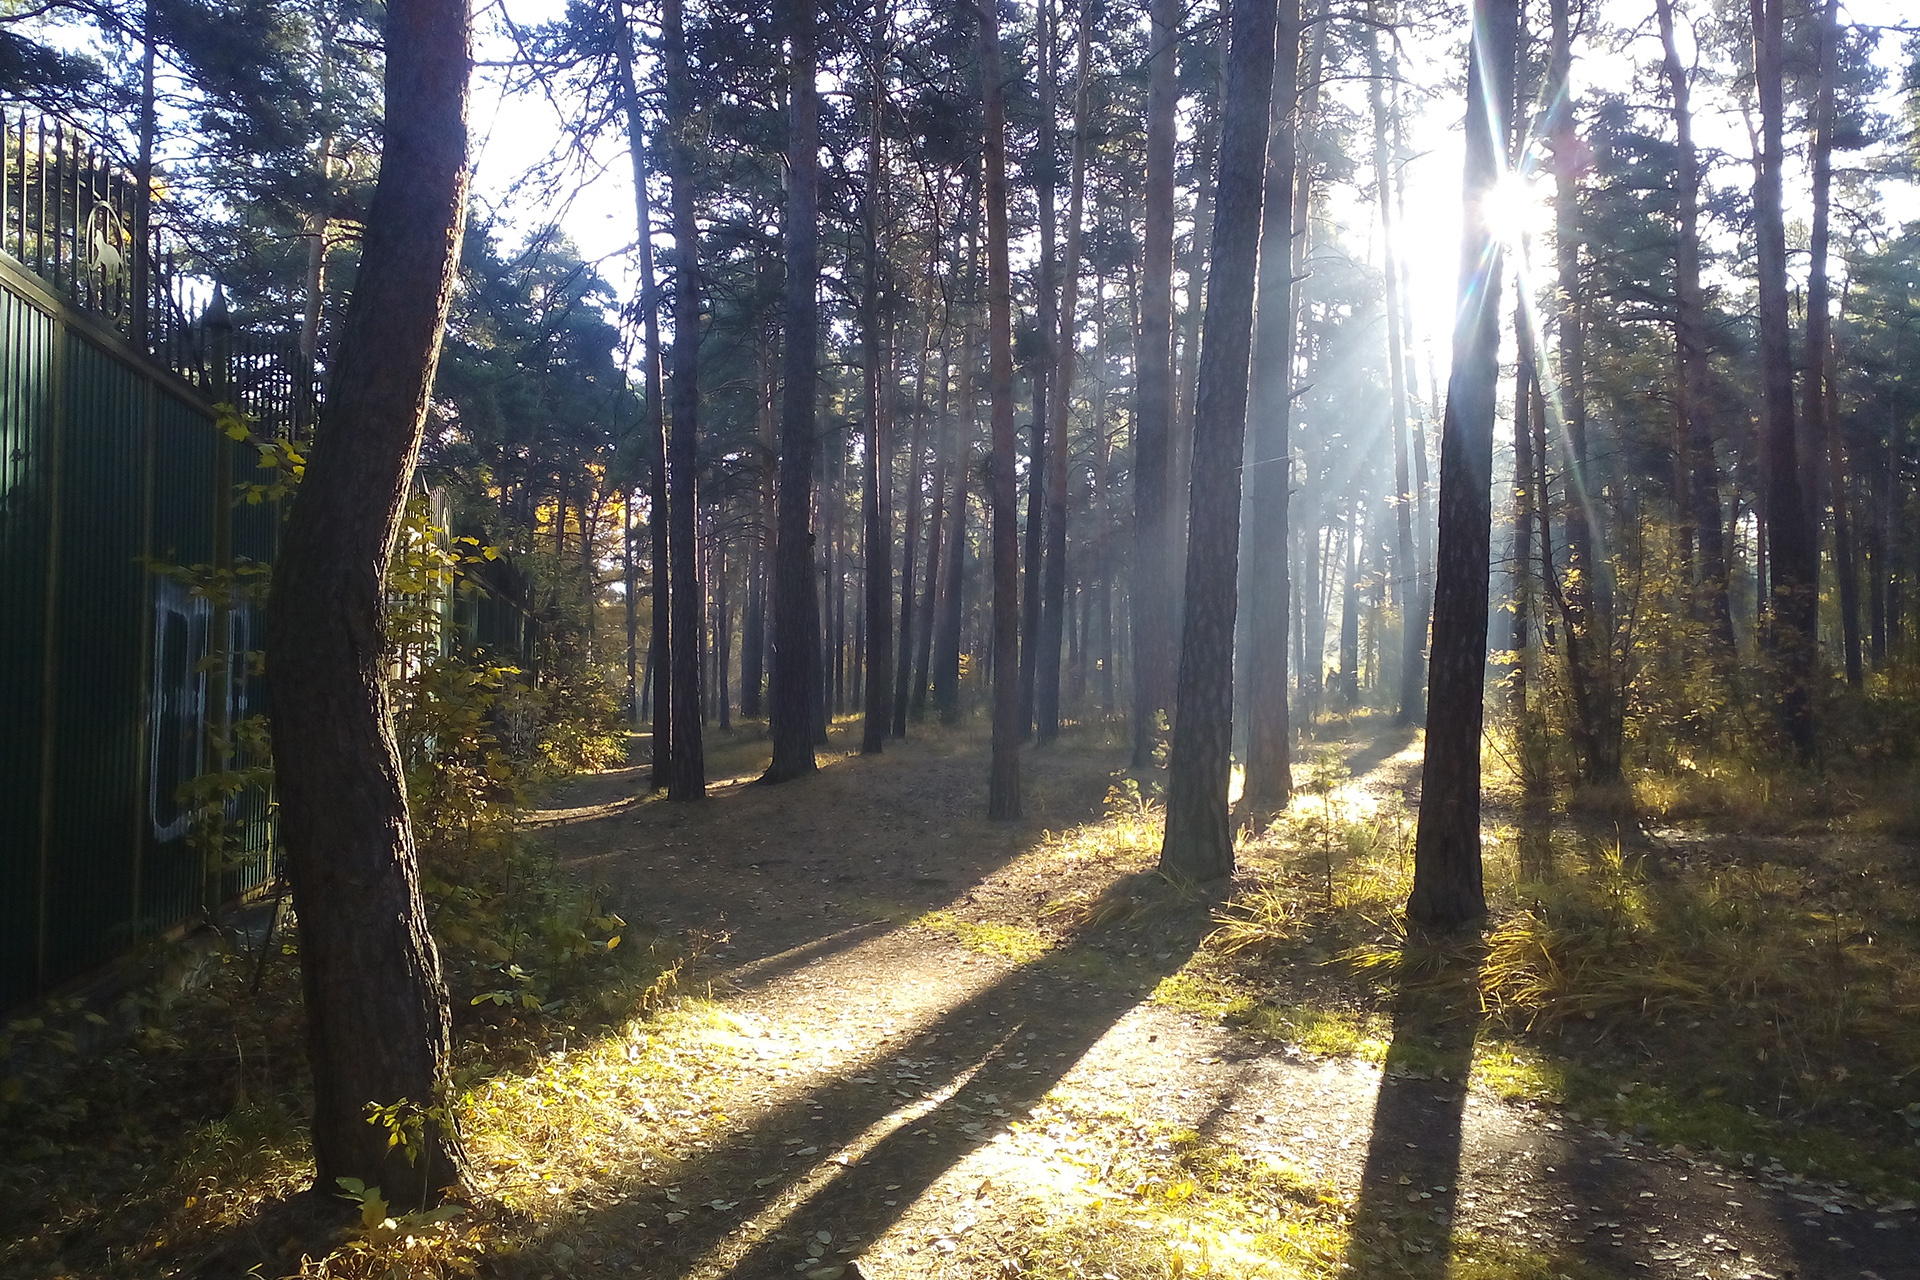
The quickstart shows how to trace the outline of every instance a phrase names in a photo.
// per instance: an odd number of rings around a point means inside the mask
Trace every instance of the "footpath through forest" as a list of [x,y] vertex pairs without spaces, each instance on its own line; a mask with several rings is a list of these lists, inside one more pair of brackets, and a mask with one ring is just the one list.
[[[631,1118],[598,1177],[562,1189],[559,1173],[476,1158],[485,1188],[519,1195],[544,1176],[572,1203],[530,1249],[500,1264],[506,1275],[843,1280],[932,1276],[1266,1274],[1920,1279],[1920,1236],[1911,1207],[1800,1179],[1776,1164],[1662,1148],[1546,1104],[1506,1101],[1475,1072],[1475,1017],[1396,1017],[1385,1061],[1315,1052],[1283,1036],[1254,1037],[1217,1016],[1188,974],[1224,897],[1154,888],[1151,840],[1082,839],[1127,798],[1115,748],[1082,743],[1026,752],[1028,821],[1008,826],[983,821],[984,754],[972,739],[936,736],[890,746],[884,757],[834,757],[815,778],[779,787],[756,787],[744,767],[699,804],[634,803],[635,769],[572,781],[538,815],[541,837],[636,921],[712,939],[691,975],[712,1002],[664,1019],[622,1051],[649,1069],[631,1094]],[[1401,793],[1417,783],[1418,742],[1390,735],[1345,747],[1354,792]]]

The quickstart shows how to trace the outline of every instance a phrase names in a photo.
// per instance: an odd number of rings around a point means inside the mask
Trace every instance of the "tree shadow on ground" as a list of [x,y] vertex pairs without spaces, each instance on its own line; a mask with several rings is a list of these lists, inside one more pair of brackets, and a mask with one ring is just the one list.
[[1482,952],[1477,942],[1430,949],[1409,939],[1401,988],[1392,1009],[1393,1032],[1379,1087],[1361,1184],[1350,1225],[1347,1266],[1359,1277],[1407,1276],[1420,1280],[1442,1280],[1449,1273],[1463,1141],[1465,1104],[1481,1017],[1477,988]]
[[1344,763],[1350,777],[1359,779],[1377,769],[1385,762],[1408,748],[1417,737],[1419,730],[1411,725],[1380,730],[1345,758]]
[[[1185,964],[1210,926],[1214,898],[1189,894],[1159,922],[1156,954],[1117,969],[1092,962],[1085,947],[1062,947],[1016,969],[897,1041],[840,1067],[814,1087],[775,1106],[708,1150],[672,1167],[651,1171],[647,1187],[631,1185],[627,1200],[550,1236],[495,1272],[503,1276],[543,1276],[575,1266],[647,1276],[755,1280],[805,1269],[817,1231],[831,1235],[814,1267],[846,1262],[899,1221],[944,1174],[1025,1117],[1156,983]],[[899,1078],[904,1058],[916,1079]],[[1075,942],[1093,941],[1091,928]],[[669,1211],[686,1215],[668,1224]]]

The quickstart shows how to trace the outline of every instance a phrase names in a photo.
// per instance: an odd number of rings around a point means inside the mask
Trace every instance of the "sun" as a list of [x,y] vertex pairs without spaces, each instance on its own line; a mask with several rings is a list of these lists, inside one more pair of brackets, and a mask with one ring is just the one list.
[[1504,170],[1486,199],[1485,206],[1489,227],[1500,243],[1510,249],[1517,249],[1526,238],[1546,230],[1550,211],[1530,180],[1514,170]]

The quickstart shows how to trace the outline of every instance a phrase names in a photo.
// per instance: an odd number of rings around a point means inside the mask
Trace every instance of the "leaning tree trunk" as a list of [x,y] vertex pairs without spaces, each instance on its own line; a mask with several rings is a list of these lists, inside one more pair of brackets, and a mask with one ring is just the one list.
[[1135,549],[1131,597],[1134,687],[1132,768],[1149,768],[1162,738],[1161,719],[1171,710],[1173,698],[1173,605],[1170,584],[1172,429],[1174,391],[1172,359],[1175,127],[1179,101],[1176,73],[1182,11],[1180,0],[1152,0],[1146,139],[1145,211],[1136,384],[1135,497]]
[[1297,162],[1296,107],[1300,25],[1300,0],[1279,0],[1275,72],[1265,167],[1265,214],[1260,238],[1256,324],[1252,354],[1249,415],[1254,441],[1248,455],[1250,527],[1246,539],[1249,626],[1245,680],[1248,736],[1244,801],[1250,814],[1261,819],[1285,809],[1291,789],[1290,732],[1288,709],[1290,583],[1289,572],[1289,502],[1292,468],[1288,436],[1295,330],[1293,300],[1292,208]]
[[815,771],[814,727],[819,679],[819,614],[811,517],[813,476],[816,469],[815,395],[817,330],[817,190],[819,107],[815,78],[815,0],[785,0],[783,16],[790,40],[789,61],[785,313],[782,360],[783,383],[773,582],[773,656],[769,696],[772,760],[762,780],[773,784]]
[[1229,801],[1233,665],[1242,463],[1244,453],[1254,295],[1266,178],[1264,165],[1275,64],[1276,9],[1271,0],[1232,0],[1219,167],[1195,406],[1195,430],[1181,647],[1164,842],[1159,863],[1163,871],[1201,882],[1230,876],[1234,865]]
[[623,110],[626,117],[635,202],[644,343],[644,415],[642,428],[648,471],[650,558],[652,614],[648,663],[654,675],[649,787],[656,790],[665,787],[671,759],[670,553],[667,516],[666,444],[656,284],[654,270],[644,124],[634,72],[632,41],[625,0],[616,0],[612,17]]
[[693,109],[683,21],[683,0],[663,0],[662,42],[669,140],[667,150],[674,238],[675,322],[672,347],[671,416],[668,455],[668,510],[671,569],[670,642],[672,669],[672,752],[667,796],[676,802],[701,798],[706,793],[701,705],[701,617],[703,604],[696,545],[700,319],[698,232],[693,194],[693,159],[687,134]]
[[1075,373],[1076,310],[1082,247],[1091,23],[1083,16],[1079,25],[1074,114],[1074,143],[1070,185],[1064,285],[1059,317],[1046,473],[1048,502],[1044,528],[1046,543],[1041,619],[1037,646],[1036,693],[1037,740],[1051,743],[1059,734],[1062,645],[1066,600],[1068,430],[1072,387]]
[[1783,0],[1751,0],[1756,82],[1762,117],[1762,143],[1754,184],[1764,436],[1767,444],[1770,585],[1766,634],[1780,681],[1780,720],[1794,751],[1805,762],[1815,751],[1812,687],[1816,661],[1817,551],[1802,487],[1794,411],[1785,233],[1782,206],[1783,128]]
[[1492,441],[1499,373],[1500,298],[1504,250],[1488,221],[1487,208],[1507,155],[1507,113],[1515,71],[1519,0],[1474,0],[1468,64],[1463,229],[1452,367],[1442,428],[1435,597],[1429,669],[1429,703],[1409,919],[1420,926],[1448,928],[1485,915],[1480,836],[1481,743],[1488,630]]
[[997,14],[992,0],[978,4],[985,125],[985,166],[986,248],[988,267],[991,534],[993,558],[993,712],[988,817],[999,821],[1021,817],[1019,754],[1021,734],[1019,688],[1019,556],[1011,337],[1011,289],[1005,140],[1006,128],[1002,61]]
[[[418,455],[465,223],[470,17],[464,0],[390,0],[386,18],[385,123],[380,178],[365,220],[361,265],[306,473],[291,507],[274,572],[265,657],[274,674],[272,718],[282,839],[301,931],[300,955],[314,1096],[313,1133],[316,1187],[329,1196],[342,1176],[379,1186],[394,1206],[422,1206],[463,1181],[465,1166],[448,1090],[449,1008],[437,950],[429,933],[386,682],[385,581]],[[426,1114],[419,1146],[396,1147],[367,1113],[375,1105]]]

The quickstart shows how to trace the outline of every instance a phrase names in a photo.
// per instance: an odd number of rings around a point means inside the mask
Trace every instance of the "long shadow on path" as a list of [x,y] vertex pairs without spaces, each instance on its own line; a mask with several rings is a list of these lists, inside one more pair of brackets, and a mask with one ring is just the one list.
[[928,1022],[904,1045],[845,1062],[818,1086],[780,1103],[706,1153],[654,1175],[659,1185],[674,1189],[677,1204],[694,1206],[679,1223],[664,1223],[672,1205],[647,1195],[605,1211],[501,1269],[505,1276],[545,1275],[589,1238],[614,1242],[602,1255],[608,1269],[646,1276],[754,1280],[794,1274],[818,1231],[833,1237],[818,1266],[848,1261],[841,1248],[862,1249],[895,1224],[944,1174],[1025,1115],[1139,1002],[1140,994],[1187,962],[1208,927],[1211,902],[1199,900],[1173,917],[1159,935],[1160,952],[1119,972],[1092,968],[1083,950],[1061,949],[1021,966]]
[[1357,1276],[1401,1275],[1437,1280],[1447,1276],[1452,1252],[1452,1224],[1457,1210],[1466,1100],[1480,1018],[1477,984],[1479,966],[1477,949],[1472,960],[1452,958],[1434,979],[1413,978],[1405,983],[1394,1007],[1392,1040],[1378,1092],[1366,1160],[1350,1230],[1347,1263]]

